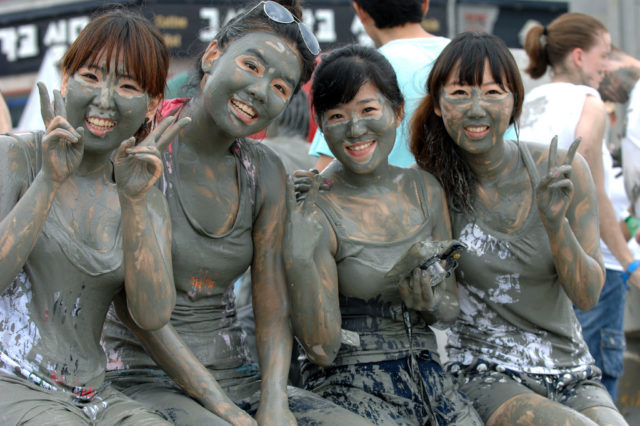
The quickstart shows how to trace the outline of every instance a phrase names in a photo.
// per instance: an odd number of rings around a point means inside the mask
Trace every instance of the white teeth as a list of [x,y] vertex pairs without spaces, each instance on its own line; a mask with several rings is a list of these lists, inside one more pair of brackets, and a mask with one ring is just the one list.
[[470,132],[477,133],[485,131],[489,127],[485,126],[480,126],[482,127],[466,127],[466,131],[467,130]]
[[256,114],[254,109],[247,105],[242,103],[237,102],[236,100],[232,99],[231,102],[236,108],[240,110],[244,113],[251,118],[254,118]]
[[117,124],[114,121],[97,117],[88,117],[87,120],[92,126],[97,127],[104,128],[108,129],[113,127]]
[[363,150],[369,147],[373,142],[373,141],[363,144],[361,144],[354,146],[347,147],[347,149],[351,150],[352,151],[358,151]]

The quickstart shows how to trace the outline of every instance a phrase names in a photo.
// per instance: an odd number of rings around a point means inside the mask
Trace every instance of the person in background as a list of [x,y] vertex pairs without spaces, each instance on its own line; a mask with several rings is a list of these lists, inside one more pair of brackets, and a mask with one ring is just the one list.
[[634,237],[640,244],[640,108],[640,60],[628,54],[616,47],[613,47],[609,60],[608,72],[598,88],[603,100],[622,104],[626,106],[621,144],[621,150],[624,184],[630,206],[628,213],[624,220],[623,232],[627,240]]
[[44,84],[39,84],[42,117],[47,130],[0,135],[0,328],[0,423],[7,424],[168,425],[160,416],[105,383],[105,355],[99,340],[109,305],[114,301],[128,321],[145,330],[155,330],[168,323],[176,298],[171,270],[170,233],[166,200],[154,184],[162,173],[162,162],[155,144],[170,140],[189,120],[185,119],[169,130],[173,117],[159,124],[155,131],[149,134],[149,124],[161,100],[169,64],[169,52],[159,31],[143,16],[118,8],[98,16],[83,29],[64,56],[61,92],[55,91],[53,107]]
[[444,187],[451,216],[453,238],[468,245],[456,271],[460,312],[450,332],[447,349],[449,359],[448,370],[457,376],[461,391],[469,397],[486,425],[596,424],[617,426],[626,424],[600,380],[600,370],[596,367],[581,333],[572,304],[586,311],[596,304],[604,281],[604,267],[600,253],[596,195],[587,163],[576,151],[579,141],[573,142],[568,151],[559,150],[556,139],[549,145],[503,139],[506,129],[517,122],[525,93],[518,67],[503,41],[492,35],[467,32],[456,36],[437,59],[428,80],[428,95],[415,112],[412,127],[412,150],[420,167],[434,175]]
[[[430,0],[353,0],[353,7],[365,30],[383,55],[387,58],[393,67],[405,101],[403,122],[398,128],[394,146],[389,156],[389,163],[401,167],[408,167],[415,163],[413,156],[409,150],[408,124],[417,105],[424,95],[425,83],[433,62],[448,42],[447,38],[435,36],[425,31],[421,24],[423,18],[428,10]],[[321,171],[334,159],[321,131],[316,131],[310,150],[311,155],[319,157],[314,168]]]
[[[546,27],[539,25],[531,27],[526,37],[525,46],[530,62],[526,71],[533,78],[539,78],[550,68],[551,82],[537,87],[526,94],[520,126],[520,140],[546,143],[557,134],[559,148],[567,149],[575,138],[582,138],[578,151],[587,161],[596,189],[602,253],[606,268],[606,280],[597,306],[588,312],[577,307],[576,312],[589,348],[603,374],[601,379],[615,400],[617,381],[622,371],[622,360],[624,348],[624,335],[622,331],[623,310],[626,293],[626,280],[623,275],[636,263],[618,224],[618,219],[608,195],[608,188],[612,167],[612,159],[604,136],[608,117],[603,103],[597,90],[605,74],[611,47],[611,37],[602,23],[587,14],[569,13],[560,16]],[[640,269],[631,272],[628,282],[640,287]]]

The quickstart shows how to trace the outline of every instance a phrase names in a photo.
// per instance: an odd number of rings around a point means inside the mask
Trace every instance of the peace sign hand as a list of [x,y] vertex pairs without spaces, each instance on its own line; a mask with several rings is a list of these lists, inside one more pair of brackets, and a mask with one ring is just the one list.
[[285,226],[284,239],[283,245],[285,258],[287,262],[292,261],[296,258],[308,259],[312,258],[320,240],[320,236],[323,231],[320,214],[314,206],[317,198],[322,177],[318,175],[312,179],[310,188],[306,194],[306,198],[297,204],[293,180],[288,177],[287,184],[287,206],[288,214]]
[[82,138],[84,130],[81,126],[74,129],[66,118],[66,106],[61,94],[58,90],[54,90],[54,104],[51,103],[48,91],[44,83],[38,81],[37,86],[39,91],[42,117],[46,128],[44,137],[42,141],[42,152],[43,156],[42,171],[44,175],[50,177],[54,182],[61,183],[79,166],[83,156],[83,147]]
[[572,170],[571,164],[574,158],[581,140],[581,137],[574,140],[567,153],[564,163],[557,167],[557,147],[557,135],[552,140],[549,150],[548,157],[548,165],[546,175],[542,177],[536,189],[537,203],[538,210],[543,221],[551,225],[555,228],[561,225],[573,197],[573,184],[570,178]]
[[123,141],[114,156],[114,170],[119,193],[133,199],[141,199],[163,173],[163,167],[160,152],[166,147],[180,130],[190,123],[191,119],[187,117],[175,122],[175,117],[166,118],[139,144],[135,146],[135,136]]

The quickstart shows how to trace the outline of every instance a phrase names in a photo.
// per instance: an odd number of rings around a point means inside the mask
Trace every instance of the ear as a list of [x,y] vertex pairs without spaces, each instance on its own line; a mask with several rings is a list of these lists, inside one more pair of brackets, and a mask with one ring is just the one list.
[[401,124],[404,117],[404,112],[405,106],[403,103],[402,105],[399,109],[397,114],[396,115],[396,127],[399,127]]
[[578,68],[582,68],[581,67],[583,63],[583,57],[584,51],[580,48],[576,47],[570,53],[572,61]]
[[429,7],[429,0],[423,0],[422,8],[423,16],[423,17],[427,14]]
[[62,79],[60,88],[60,92],[63,97],[67,96],[66,95],[66,91],[69,78],[69,75],[66,73],[64,73]]
[[217,40],[213,40],[206,49],[201,61],[202,70],[206,73],[210,72],[213,62],[220,57],[222,53],[219,48]]
[[368,13],[355,1],[353,1],[352,4],[358,18],[364,26],[368,21],[372,20],[372,19]]
[[147,112],[145,115],[148,119],[152,121],[154,118],[159,105],[162,99],[161,95],[158,96],[150,99],[150,102],[148,107]]
[[434,106],[434,112],[437,116],[442,118],[441,110],[440,110],[439,106],[435,105]]

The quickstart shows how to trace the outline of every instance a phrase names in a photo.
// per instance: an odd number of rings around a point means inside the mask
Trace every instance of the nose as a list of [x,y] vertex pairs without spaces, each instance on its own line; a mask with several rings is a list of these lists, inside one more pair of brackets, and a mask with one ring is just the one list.
[[248,92],[256,101],[260,103],[264,103],[267,97],[267,93],[270,85],[268,81],[264,80],[259,80],[249,87]]
[[114,105],[114,99],[115,87],[111,84],[107,84],[105,83],[99,87],[97,95],[94,101],[99,107],[105,109],[111,109]]
[[486,115],[486,111],[482,105],[481,100],[479,96],[473,95],[471,99],[471,107],[469,111],[469,115],[472,117],[481,117]]
[[356,138],[363,135],[365,132],[364,126],[360,119],[358,118],[353,118],[348,122],[347,136],[351,138]]

